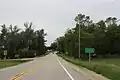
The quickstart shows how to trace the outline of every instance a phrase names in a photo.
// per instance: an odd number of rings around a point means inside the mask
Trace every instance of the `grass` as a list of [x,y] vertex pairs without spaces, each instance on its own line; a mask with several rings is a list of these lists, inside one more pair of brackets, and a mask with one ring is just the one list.
[[120,80],[120,59],[119,58],[115,59],[116,58],[108,59],[93,59],[91,63],[87,62],[89,61],[84,61],[76,59],[74,59],[74,58],[59,54],[59,56],[60,56],[67,61],[77,65],[80,66],[84,67],[95,72],[99,74],[101,74],[106,77],[112,80]]
[[17,65],[25,62],[32,61],[30,60],[0,60],[0,68],[10,67],[11,66]]

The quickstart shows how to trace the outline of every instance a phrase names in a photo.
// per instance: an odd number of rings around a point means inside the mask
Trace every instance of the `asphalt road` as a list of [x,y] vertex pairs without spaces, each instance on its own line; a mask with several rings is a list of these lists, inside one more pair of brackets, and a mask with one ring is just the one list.
[[87,80],[87,78],[86,78],[80,73],[79,73],[70,67],[69,64],[65,64],[65,61],[61,61],[63,60],[56,55],[54,54],[48,54],[50,55],[46,55],[46,56],[35,59],[33,61],[22,64],[12,67],[4,69],[1,69],[0,72],[0,80]]

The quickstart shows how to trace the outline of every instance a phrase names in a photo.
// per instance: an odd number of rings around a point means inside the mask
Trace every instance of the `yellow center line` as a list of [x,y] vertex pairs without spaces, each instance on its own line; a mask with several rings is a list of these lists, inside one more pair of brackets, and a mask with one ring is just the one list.
[[11,79],[12,80],[18,80],[22,78],[29,73],[33,71],[33,70],[34,69],[35,70],[37,71],[37,68],[38,70],[40,65],[38,63],[35,67],[34,65],[33,69],[30,69],[29,69],[26,71],[19,74],[18,74]]
[[17,80],[23,77],[24,76],[28,73],[32,71],[32,69],[28,69],[28,70],[19,74],[12,78],[12,80]]

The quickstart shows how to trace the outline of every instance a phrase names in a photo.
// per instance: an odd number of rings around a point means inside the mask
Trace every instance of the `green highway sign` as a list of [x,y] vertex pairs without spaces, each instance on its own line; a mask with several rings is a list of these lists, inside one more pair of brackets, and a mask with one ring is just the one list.
[[94,53],[95,52],[95,48],[85,48],[85,53],[89,54],[89,63],[91,63],[91,53]]
[[94,53],[95,51],[95,49],[93,48],[85,48],[85,53]]

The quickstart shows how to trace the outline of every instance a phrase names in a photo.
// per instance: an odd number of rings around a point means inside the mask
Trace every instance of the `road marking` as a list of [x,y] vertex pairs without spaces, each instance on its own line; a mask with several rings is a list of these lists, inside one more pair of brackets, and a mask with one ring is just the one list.
[[64,70],[68,75],[69,76],[71,80],[75,80],[67,70],[62,64],[59,60],[57,56],[57,60]]
[[33,69],[29,69],[24,72],[23,72],[19,74],[18,74],[11,79],[12,80],[18,80],[22,78],[27,74],[33,71],[34,68],[34,71],[38,69],[39,69],[40,64],[39,66],[38,64],[34,66]]
[[28,69],[28,70],[17,75],[10,80],[18,80],[27,74],[32,71],[32,69]]

